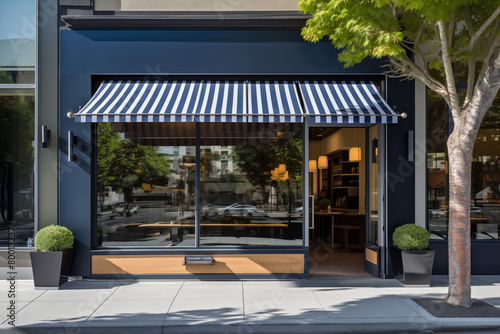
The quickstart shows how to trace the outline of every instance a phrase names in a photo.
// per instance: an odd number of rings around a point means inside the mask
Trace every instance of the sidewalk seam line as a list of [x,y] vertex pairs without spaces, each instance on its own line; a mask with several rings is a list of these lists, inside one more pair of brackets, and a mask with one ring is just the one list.
[[114,289],[112,293],[99,304],[93,311],[84,321],[85,322],[89,321],[90,317],[92,317],[93,314],[109,299],[119,288],[123,286],[123,284],[120,284],[119,286]]
[[245,302],[244,285],[244,281],[241,282],[242,294],[242,306],[243,316],[243,320],[248,320],[246,316],[245,307]]
[[[176,294],[175,294],[174,298],[172,298],[171,302],[165,314],[165,315],[162,320],[163,322],[166,321],[166,318],[169,313],[172,306],[177,297],[184,285],[186,281],[183,281],[181,286],[179,288]],[[163,332],[163,329],[162,330]]]
[[323,304],[321,302],[318,297],[315,293],[315,291],[311,288],[313,287],[308,287],[310,291],[311,291],[315,298],[318,302],[321,307],[327,318],[328,319],[333,319],[330,317],[330,313],[325,309]]

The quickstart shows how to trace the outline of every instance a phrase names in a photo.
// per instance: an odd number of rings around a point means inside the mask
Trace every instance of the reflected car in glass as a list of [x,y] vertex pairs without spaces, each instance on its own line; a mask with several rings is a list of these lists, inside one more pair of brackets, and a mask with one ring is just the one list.
[[[436,218],[447,218],[449,214],[448,209],[448,207],[443,207],[434,210],[430,210],[430,216]],[[479,207],[471,207],[470,210],[470,217],[473,218],[486,218],[487,216],[483,209]]]
[[234,203],[234,204],[224,207],[214,206],[208,209],[208,216],[212,216],[235,217],[246,217],[250,218],[253,217],[261,217],[263,218],[268,217],[268,214],[264,211],[257,208],[251,205]]

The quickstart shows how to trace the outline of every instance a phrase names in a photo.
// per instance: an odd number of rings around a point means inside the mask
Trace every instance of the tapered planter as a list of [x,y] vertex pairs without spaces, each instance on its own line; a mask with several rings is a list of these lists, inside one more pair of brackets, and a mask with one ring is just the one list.
[[432,270],[434,258],[435,250],[417,250],[415,251],[402,251],[403,274],[404,284],[407,285],[423,285],[430,286]]
[[66,282],[70,273],[73,254],[73,248],[62,251],[44,252],[30,252],[31,263],[34,281],[35,289],[58,289],[60,285]]

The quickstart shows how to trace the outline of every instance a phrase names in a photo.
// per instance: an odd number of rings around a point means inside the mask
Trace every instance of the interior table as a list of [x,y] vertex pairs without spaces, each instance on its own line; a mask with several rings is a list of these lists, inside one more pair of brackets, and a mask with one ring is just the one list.
[[[333,250],[334,246],[334,217],[338,215],[343,215],[344,213],[342,212],[332,211],[330,212],[314,212],[314,215],[320,219],[324,222],[326,221],[330,223],[331,227],[331,235],[330,233],[331,240],[330,245]],[[331,218],[329,219],[324,219],[326,218]],[[325,242],[327,241],[326,239]]]

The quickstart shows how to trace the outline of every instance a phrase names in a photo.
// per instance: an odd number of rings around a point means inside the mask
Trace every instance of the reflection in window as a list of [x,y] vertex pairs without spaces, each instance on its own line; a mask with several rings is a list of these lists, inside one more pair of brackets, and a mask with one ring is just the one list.
[[[500,97],[494,100],[492,106],[483,119],[475,142],[473,154],[471,180],[472,184],[471,191],[470,218],[472,239],[499,239],[500,211]],[[446,104],[432,93],[428,91],[428,141],[427,145],[428,153],[427,158],[428,180],[428,220],[431,237],[435,239],[447,239],[448,228],[448,178],[446,146],[446,142],[448,131],[448,116]]]
[[[195,209],[197,191],[200,196],[200,246],[233,245],[302,245],[302,217],[300,209],[302,205],[302,125],[208,123],[200,125],[200,189],[196,189],[196,136],[194,123],[98,123],[97,179],[98,185],[98,215],[97,242],[99,246],[195,246]],[[286,166],[286,172],[271,178],[271,170],[282,165]]]
[[[195,198],[195,146],[174,146],[168,145],[180,139],[165,138],[165,133],[172,133],[167,124],[162,124],[146,127],[139,124],[100,123],[98,128],[97,176],[98,186],[98,219],[97,240],[98,246],[194,246]],[[187,145],[195,141],[189,139],[184,139]],[[189,125],[177,125],[178,129]],[[182,129],[176,133],[182,134]]]
[[37,1],[33,0],[10,1],[12,2],[3,1],[0,6],[0,84],[34,84],[35,74],[34,75],[36,48],[35,38],[36,32],[36,18],[35,14]]
[[[302,132],[301,125],[255,124],[251,125],[226,123],[225,125],[215,124],[201,124],[200,172],[201,186],[200,192],[201,198],[200,245],[205,246],[254,245],[302,245],[302,217],[299,209],[302,205]],[[271,171],[283,164],[287,172],[272,178]]]
[[15,226],[16,246],[26,246],[28,238],[32,238],[34,233],[34,182],[34,96],[0,96],[0,246],[7,247],[8,237],[8,223],[14,222]]

